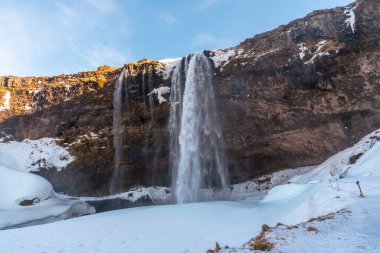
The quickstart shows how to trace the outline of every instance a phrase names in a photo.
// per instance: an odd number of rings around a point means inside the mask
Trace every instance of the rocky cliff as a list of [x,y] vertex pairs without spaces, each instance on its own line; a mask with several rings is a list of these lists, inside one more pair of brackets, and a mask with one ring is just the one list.
[[[220,121],[222,125],[231,182],[239,182],[277,170],[317,164],[338,151],[351,145],[371,131],[380,127],[380,2],[376,0],[360,0],[348,6],[314,12],[302,18],[269,32],[257,35],[232,48],[204,52],[214,64],[214,85]],[[114,81],[121,72],[120,68],[101,67],[96,71],[53,77],[0,77],[0,130],[19,140],[27,138],[35,139],[47,136],[59,138],[59,143],[70,151],[76,158],[66,169],[58,171],[53,168],[41,167],[37,173],[47,178],[54,186],[56,190],[75,195],[101,195],[107,193],[114,166],[112,131],[112,102]],[[154,94],[148,95],[153,89],[162,86],[170,86],[169,74],[174,65],[164,61],[143,60],[123,66],[129,70],[127,94],[123,111],[123,150],[126,156],[121,167],[124,172],[123,184],[125,189],[135,185],[170,185],[170,176],[168,162],[169,152],[168,123],[170,107],[169,103],[160,103]],[[148,76],[149,68],[153,73]]]

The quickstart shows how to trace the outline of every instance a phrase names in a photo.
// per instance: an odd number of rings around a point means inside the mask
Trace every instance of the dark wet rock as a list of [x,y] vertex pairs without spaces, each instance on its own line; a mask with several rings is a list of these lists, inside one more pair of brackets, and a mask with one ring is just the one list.
[[146,206],[150,205],[154,205],[154,204],[152,200],[149,196],[145,198],[141,198],[133,202],[132,201],[121,198],[116,198],[99,200],[89,201],[84,201],[87,203],[93,207],[94,207],[97,213],[113,210],[128,208]]

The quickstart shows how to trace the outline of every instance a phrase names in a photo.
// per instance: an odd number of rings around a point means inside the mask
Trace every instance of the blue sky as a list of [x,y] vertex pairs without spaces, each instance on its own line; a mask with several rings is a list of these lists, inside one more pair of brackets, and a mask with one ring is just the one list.
[[101,65],[120,66],[127,62],[138,60],[142,58],[157,59],[180,57],[189,53],[232,46],[249,37],[287,23],[294,19],[302,17],[313,10],[346,5],[354,0],[165,0],[8,0],[0,0],[0,75],[54,75],[95,69]]

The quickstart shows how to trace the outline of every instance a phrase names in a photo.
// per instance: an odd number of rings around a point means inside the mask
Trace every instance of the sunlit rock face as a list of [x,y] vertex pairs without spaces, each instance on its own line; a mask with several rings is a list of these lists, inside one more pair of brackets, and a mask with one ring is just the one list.
[[[231,183],[241,182],[251,178],[281,169],[317,164],[338,151],[356,142],[366,134],[380,127],[380,49],[380,2],[373,0],[362,0],[345,7],[313,12],[304,18],[295,20],[272,31],[249,38],[235,47],[221,50],[203,52],[211,61],[214,73],[213,88],[224,144],[228,169]],[[104,67],[96,71],[53,77],[0,77],[0,128],[17,139],[49,137],[57,137],[76,159],[64,170],[43,169],[38,172],[52,183],[56,191],[79,195],[97,195],[108,194],[114,166],[113,115],[114,84],[122,69]],[[171,74],[176,60],[159,62],[144,60],[129,65],[131,70],[128,91],[128,108],[123,108],[121,117],[123,161],[120,165],[120,171],[125,175],[120,180],[121,190],[125,190],[134,185],[157,185],[170,186],[172,178],[169,168],[170,146],[170,93],[161,94],[166,101],[161,100],[151,91],[155,88],[171,86]],[[185,73],[177,77],[182,79]]]

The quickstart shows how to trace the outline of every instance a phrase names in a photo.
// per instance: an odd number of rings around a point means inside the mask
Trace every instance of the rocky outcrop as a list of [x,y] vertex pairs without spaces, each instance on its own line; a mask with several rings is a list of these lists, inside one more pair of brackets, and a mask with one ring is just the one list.
[[[333,154],[353,144],[366,134],[380,127],[380,2],[375,0],[360,0],[348,6],[315,12],[269,32],[257,35],[232,48],[205,52],[213,62],[215,67],[214,86],[220,121],[222,125],[231,182],[235,183],[281,169],[318,164]],[[56,190],[75,195],[101,195],[107,193],[113,170],[112,105],[113,84],[122,69],[117,68],[101,67],[97,71],[51,77],[0,77],[0,129],[20,140],[25,138],[58,137],[76,159],[64,171],[42,168],[38,173],[51,181]],[[127,155],[121,167],[126,175],[122,182],[126,190],[132,185],[170,185],[170,175],[168,167],[169,147],[167,126],[170,107],[169,103],[160,103],[154,96],[154,106],[150,106],[148,93],[154,88],[171,85],[167,75],[168,68],[165,62],[142,61],[125,65],[132,73],[123,112],[124,140],[123,150]],[[146,74],[149,67],[155,70],[149,87]],[[11,95],[7,109],[7,91]]]

